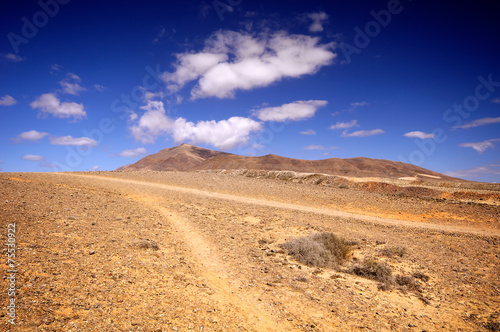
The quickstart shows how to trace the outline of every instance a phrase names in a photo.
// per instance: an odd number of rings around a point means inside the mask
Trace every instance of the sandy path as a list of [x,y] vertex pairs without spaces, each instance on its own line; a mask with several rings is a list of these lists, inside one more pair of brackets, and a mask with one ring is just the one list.
[[405,227],[410,227],[450,233],[455,233],[472,234],[482,236],[500,236],[500,232],[493,230],[485,230],[469,227],[445,225],[430,223],[392,219],[359,214],[348,212],[287,203],[242,196],[233,195],[191,188],[187,188],[169,185],[127,179],[127,180],[94,175],[88,175],[65,173],[58,173],[65,176],[70,176],[91,178],[95,178],[103,181],[124,183],[125,184],[133,184],[139,186],[151,187],[188,194],[206,197],[206,198],[219,199],[245,204],[249,204],[271,208],[276,208],[302,212],[306,212],[335,217],[353,219],[359,221],[377,224]]

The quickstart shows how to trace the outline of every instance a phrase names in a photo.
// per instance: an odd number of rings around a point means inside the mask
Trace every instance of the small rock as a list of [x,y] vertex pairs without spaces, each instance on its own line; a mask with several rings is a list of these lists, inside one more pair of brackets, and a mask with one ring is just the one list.
[[92,249],[90,252],[89,250],[89,255],[94,255],[95,253],[94,249],[93,251]]

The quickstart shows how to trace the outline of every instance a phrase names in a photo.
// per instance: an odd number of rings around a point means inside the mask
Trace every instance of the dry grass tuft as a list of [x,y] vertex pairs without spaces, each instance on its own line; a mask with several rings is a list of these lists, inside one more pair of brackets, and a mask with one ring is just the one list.
[[397,246],[390,246],[392,247],[387,247],[383,249],[382,248],[381,254],[384,256],[388,257],[392,257],[397,256],[402,258],[407,252],[407,250],[405,247]]
[[156,250],[154,251],[159,250],[159,248],[158,244],[154,241],[146,239],[147,240],[139,240],[135,242],[134,241],[133,247],[140,249],[145,249],[145,250],[149,249]]
[[375,260],[371,259],[364,259],[362,262],[357,264],[352,267],[350,272],[356,275],[377,281],[381,283],[386,286],[391,286],[394,282],[392,275],[392,270],[388,264],[384,262],[379,262]]

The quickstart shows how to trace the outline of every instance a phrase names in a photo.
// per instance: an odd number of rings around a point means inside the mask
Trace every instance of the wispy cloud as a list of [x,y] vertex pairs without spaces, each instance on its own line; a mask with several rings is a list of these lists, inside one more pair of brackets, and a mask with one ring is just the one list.
[[333,53],[334,43],[324,44],[319,44],[319,38],[302,35],[291,35],[283,31],[271,34],[265,33],[258,35],[242,32],[219,30],[206,40],[204,49],[198,52],[189,51],[177,55],[177,60],[174,64],[175,72],[164,72],[161,76],[170,92],[175,92],[183,88],[187,82],[197,81],[191,92],[192,99],[212,97],[223,98],[233,98],[237,90],[250,90],[261,87],[265,87],[286,78],[295,78],[316,73],[320,68],[331,64],[337,55]]
[[334,125],[332,125],[328,128],[333,130],[338,129],[348,129],[354,127],[359,127],[357,120],[353,120],[349,122],[338,122]]
[[62,88],[62,92],[66,94],[75,95],[79,95],[79,93],[86,90],[87,89],[80,85],[81,79],[78,75],[72,73],[68,73],[65,78],[65,79],[59,82]]
[[367,106],[369,105],[367,102],[364,101],[360,102],[355,102],[351,103],[349,108],[338,111],[330,114],[333,116],[339,115],[339,114],[347,112],[351,113],[357,110],[358,108]]
[[351,133],[347,133],[347,131],[345,131],[342,133],[342,137],[364,137],[378,135],[383,134],[386,132],[384,130],[380,129],[375,129],[373,130],[364,130],[356,131]]
[[28,154],[23,156],[22,159],[32,161],[43,161],[46,159],[42,156],[38,155],[34,155]]
[[102,85],[98,84],[94,84],[95,91],[96,89],[99,92],[104,92],[106,89],[106,87]]
[[160,26],[158,30],[158,32],[155,37],[153,41],[153,44],[158,44],[163,37],[165,36],[166,30],[163,26]]
[[462,170],[452,171],[445,172],[444,174],[449,176],[461,178],[475,178],[482,175],[500,175],[500,165],[489,164],[489,165],[480,166],[475,168]]
[[312,20],[312,24],[310,25],[309,30],[311,32],[320,32],[324,30],[323,25],[328,19],[328,15],[324,12],[319,12],[317,13],[311,13],[307,14],[307,17]]
[[488,117],[484,118],[478,119],[460,126],[456,126],[452,127],[455,129],[467,129],[482,126],[491,124],[500,123],[500,117],[493,118],[491,117]]
[[260,120],[265,121],[272,121],[283,122],[288,120],[293,121],[298,121],[306,119],[313,117],[316,111],[320,108],[326,106],[328,102],[324,100],[309,100],[307,101],[297,101],[292,103],[286,104],[276,107],[270,107],[257,110],[253,111],[253,112]]
[[322,145],[309,145],[305,147],[304,148],[304,149],[309,150],[331,150],[338,149],[338,147],[326,147]]
[[0,98],[0,106],[10,106],[16,104],[17,102],[13,97],[9,95],[6,95]]
[[20,134],[16,137],[11,140],[17,143],[23,140],[33,141],[37,141],[49,135],[49,133],[41,132],[39,132],[35,130],[30,130],[32,131],[27,131]]
[[60,137],[56,136],[51,136],[53,137],[49,137],[49,140],[52,145],[78,146],[97,146],[98,142],[94,140],[87,137],[74,138],[71,136],[64,136]]
[[316,135],[316,132],[314,130],[310,129],[308,130],[307,130],[299,132],[299,134],[304,135]]
[[72,117],[76,120],[81,119],[86,117],[86,112],[84,108],[83,104],[79,104],[72,102],[62,102],[52,93],[47,93],[42,95],[35,100],[29,105],[34,109],[39,109],[41,115],[51,114],[57,118],[68,118]]
[[492,99],[491,102],[494,103],[500,103],[500,98],[494,98],[496,99]]
[[406,137],[412,138],[427,139],[431,139],[435,137],[435,134],[422,132],[423,131],[411,131],[413,132],[408,132],[403,135]]
[[140,148],[132,149],[125,150],[119,153],[118,156],[130,158],[133,158],[147,153],[147,151],[145,148],[141,147]]
[[20,62],[24,60],[24,58],[15,54],[11,53],[6,53],[8,54],[2,54],[1,56],[4,60],[5,61],[16,63]]
[[458,145],[461,147],[468,147],[472,148],[477,151],[481,154],[485,152],[486,150],[490,148],[494,148],[494,146],[496,142],[500,142],[500,138],[495,138],[497,139],[484,140],[486,141],[471,143],[462,143]]
[[54,74],[60,72],[61,68],[62,70],[62,65],[56,64],[52,64],[50,68],[50,74]]
[[211,145],[217,148],[224,149],[229,149],[240,144],[247,143],[251,133],[260,131],[262,127],[261,123],[248,118],[240,117],[232,117],[226,120],[214,121],[200,121],[196,123],[190,122],[183,118],[172,119],[166,115],[163,102],[159,101],[148,101],[147,105],[140,108],[146,111],[142,116],[136,116],[136,119],[131,124],[129,128],[135,139],[144,143],[153,143],[158,136],[171,136],[175,142],[190,142],[194,144],[202,143]]

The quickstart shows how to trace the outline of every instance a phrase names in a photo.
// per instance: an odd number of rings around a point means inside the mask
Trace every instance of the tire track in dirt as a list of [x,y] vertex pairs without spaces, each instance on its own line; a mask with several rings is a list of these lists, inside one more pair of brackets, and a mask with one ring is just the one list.
[[188,194],[201,196],[214,199],[220,199],[244,204],[248,204],[261,206],[323,215],[348,219],[353,219],[358,221],[391,226],[416,228],[451,233],[461,233],[477,235],[477,236],[500,237],[500,232],[493,230],[483,230],[475,228],[419,222],[385,218],[348,212],[287,203],[221,193],[169,185],[128,179],[127,180],[102,176],[65,173],[57,173],[69,176],[92,178],[112,182],[119,182],[125,184],[131,184],[157,188]]
[[166,217],[168,221],[179,233],[183,241],[189,248],[191,252],[191,256],[202,266],[201,270],[201,275],[216,292],[212,295],[212,299],[217,299],[227,304],[231,303],[234,306],[245,316],[245,321],[249,323],[257,331],[292,331],[295,329],[291,326],[285,326],[277,319],[261,308],[258,303],[252,300],[252,294],[242,293],[234,282],[228,279],[228,269],[217,254],[217,250],[203,236],[190,221],[176,213],[163,207],[147,202],[147,204],[161,212]]

